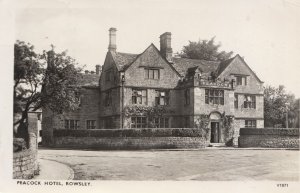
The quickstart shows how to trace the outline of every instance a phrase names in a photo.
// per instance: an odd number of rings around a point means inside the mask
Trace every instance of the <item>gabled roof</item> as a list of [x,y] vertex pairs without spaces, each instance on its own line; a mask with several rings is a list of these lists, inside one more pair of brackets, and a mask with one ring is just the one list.
[[220,75],[229,65],[234,59],[235,57],[228,59],[221,62],[220,62],[219,66],[217,70],[217,75]]
[[230,59],[224,61],[223,64],[221,63],[220,67],[219,67],[217,72],[218,76],[231,64],[234,59],[238,59],[244,63],[244,64],[254,76],[260,83],[262,83],[264,82],[260,80],[256,74],[248,65],[244,60],[238,53],[236,56]]
[[[187,75],[195,73],[196,68],[201,70],[201,72],[206,73],[217,72],[217,76],[219,76],[232,62],[235,58],[239,58],[260,82],[262,82],[252,70],[241,57],[238,54],[234,57],[221,62],[219,61],[213,61],[194,59],[173,57],[171,62],[167,61],[162,55],[162,57],[179,75],[183,77]],[[122,71],[125,70],[139,57],[151,46],[153,46],[157,51],[160,54],[159,50],[156,48],[154,44],[151,44],[144,52],[140,54],[136,54],[117,52],[110,52],[117,67],[118,71]]]
[[137,54],[124,53],[118,52],[111,52],[112,56],[119,71],[121,71],[132,63],[139,55]]
[[220,62],[218,61],[210,61],[194,59],[182,58],[177,58],[173,57],[173,64],[172,64],[177,71],[178,71],[181,76],[185,76],[188,71],[188,69],[192,68],[195,70],[198,68],[200,68],[203,73],[207,73],[215,71],[218,67]]
[[133,54],[117,52],[111,52],[112,55],[118,69],[120,71],[126,70],[135,60],[141,56],[151,47],[153,47],[166,63],[169,64],[172,69],[178,74],[179,74],[178,72],[171,63],[166,60],[167,59],[163,57],[157,48],[152,42],[141,54]]

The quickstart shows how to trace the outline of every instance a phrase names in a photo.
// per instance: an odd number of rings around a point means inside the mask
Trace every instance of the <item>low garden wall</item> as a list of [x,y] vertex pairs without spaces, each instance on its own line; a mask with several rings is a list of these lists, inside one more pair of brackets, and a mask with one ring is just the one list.
[[37,123],[37,115],[34,113],[29,113],[28,116],[28,139],[27,143],[25,142],[23,138],[14,138],[13,145],[14,145],[13,160],[13,179],[30,179],[39,174],[39,167],[37,157],[38,148],[37,147],[37,136],[38,132]]
[[29,179],[34,178],[32,177],[38,173],[37,153],[36,150],[31,149],[27,149],[22,151],[14,153],[13,156],[13,178],[16,179]]
[[152,128],[150,129],[104,129],[82,130],[54,130],[53,135],[53,147],[87,148],[104,149],[160,149],[169,148],[203,148],[208,145],[206,141],[206,138],[201,135],[203,135],[202,131],[198,129],[178,128],[161,128],[157,129]]
[[240,131],[239,143],[239,147],[256,147],[277,148],[294,148],[299,149],[299,129],[297,128],[287,128],[289,129],[281,128],[263,128],[265,129],[257,128],[241,128]]

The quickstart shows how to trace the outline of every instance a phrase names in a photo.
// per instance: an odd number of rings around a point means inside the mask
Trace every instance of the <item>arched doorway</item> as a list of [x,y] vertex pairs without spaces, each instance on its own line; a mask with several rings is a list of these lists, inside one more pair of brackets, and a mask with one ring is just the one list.
[[210,115],[210,142],[213,143],[221,143],[221,126],[220,128],[221,120],[221,114],[218,112],[212,112]]

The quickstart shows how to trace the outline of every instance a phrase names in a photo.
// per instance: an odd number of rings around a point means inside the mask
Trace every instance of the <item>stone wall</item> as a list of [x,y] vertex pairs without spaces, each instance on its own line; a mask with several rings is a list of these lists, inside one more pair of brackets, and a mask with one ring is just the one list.
[[299,129],[295,128],[283,129],[259,129],[241,128],[240,132],[239,143],[239,147],[255,147],[276,148],[294,148],[299,149]]
[[36,113],[29,113],[28,116],[28,122],[29,142],[29,148],[25,150],[18,152],[14,152],[13,155],[13,178],[16,179],[29,179],[33,178],[34,175],[38,174],[39,169],[37,159],[37,145],[38,125],[37,127],[38,122],[38,118]]
[[204,148],[207,144],[204,138],[200,137],[125,137],[127,138],[121,137],[110,138],[106,137],[55,137],[53,147],[74,148],[90,148],[110,150],[129,149],[174,149],[178,148],[182,149],[189,148]]
[[13,154],[13,178],[16,179],[31,179],[36,174],[38,174],[37,152],[38,151],[31,149],[27,149],[27,150],[19,152]]
[[55,130],[54,134],[52,147],[82,148],[110,149],[153,149],[157,148],[161,149],[168,148],[203,148],[208,145],[205,138],[200,129],[184,128],[168,128],[164,129],[154,128],[146,128],[142,129],[102,129],[80,130]]

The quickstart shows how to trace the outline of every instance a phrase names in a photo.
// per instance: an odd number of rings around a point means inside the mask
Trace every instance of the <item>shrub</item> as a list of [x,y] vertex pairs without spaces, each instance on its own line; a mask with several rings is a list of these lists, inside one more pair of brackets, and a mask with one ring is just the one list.
[[240,131],[240,135],[280,135],[285,136],[283,135],[295,136],[299,136],[299,129],[297,128],[275,128],[277,129],[271,128],[267,128],[269,129],[263,128],[241,128]]
[[66,136],[73,137],[202,137],[202,129],[192,128],[144,128],[142,129],[104,129],[82,130],[68,130],[62,129],[56,130],[55,129],[53,133],[54,137],[68,137]]
[[24,139],[22,138],[14,138],[13,141],[13,151],[16,152],[22,151],[28,148],[26,148],[26,143]]

